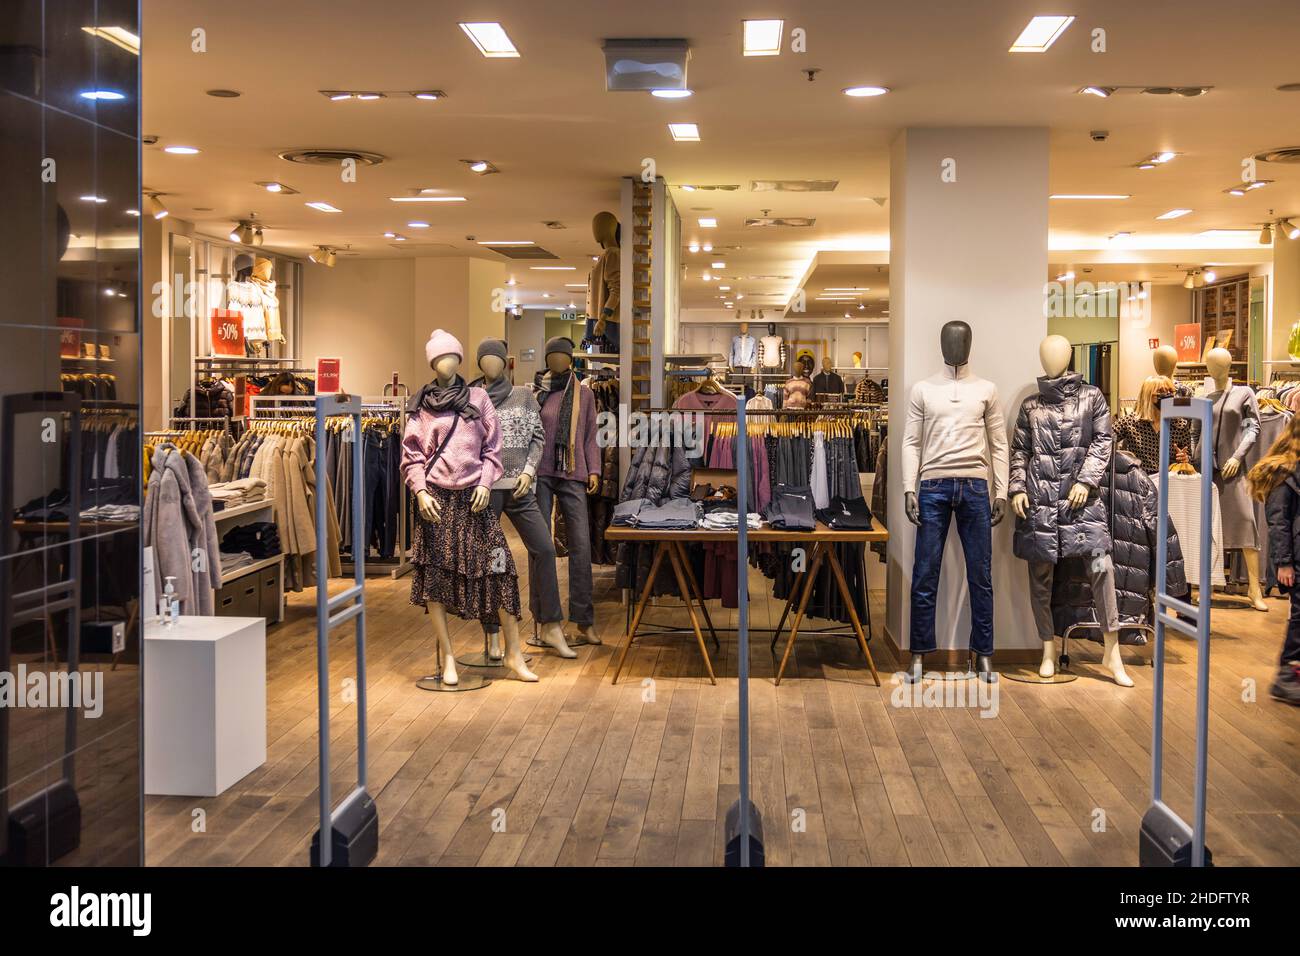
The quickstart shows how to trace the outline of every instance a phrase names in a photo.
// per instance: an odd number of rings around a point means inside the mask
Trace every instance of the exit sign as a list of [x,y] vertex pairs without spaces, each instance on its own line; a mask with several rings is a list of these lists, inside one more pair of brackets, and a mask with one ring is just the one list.
[[579,313],[575,311],[562,311],[560,317],[562,321],[576,322],[579,318]]

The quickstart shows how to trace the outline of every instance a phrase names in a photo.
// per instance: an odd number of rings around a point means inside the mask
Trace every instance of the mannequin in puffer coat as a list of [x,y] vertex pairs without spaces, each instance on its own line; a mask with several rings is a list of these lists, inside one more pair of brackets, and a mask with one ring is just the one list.
[[[1009,495],[1026,494],[1028,501],[1025,517],[1017,519],[1014,538],[1014,555],[1030,562],[1055,563],[1064,558],[1109,554],[1111,545],[1106,509],[1099,492],[1108,468],[1112,445],[1109,407],[1104,396],[1098,388],[1083,383],[1080,373],[1066,372],[1055,378],[1045,376],[1038,378],[1039,394],[1026,398],[1019,411],[1011,446]],[[1077,506],[1070,493],[1077,484],[1086,488],[1086,498],[1079,494]]]
[[[1158,533],[1156,488],[1135,457],[1124,451],[1116,451],[1114,461],[1114,486],[1103,486],[1103,501],[1113,518],[1113,556],[1115,587],[1121,626],[1120,644],[1146,645],[1146,634],[1123,626],[1151,624],[1152,594],[1155,579]],[[1083,559],[1071,558],[1058,563],[1053,588],[1053,616],[1056,634],[1064,634],[1071,625],[1094,621],[1093,600]],[[1188,591],[1180,543],[1176,530],[1170,520],[1167,537],[1166,592],[1175,597],[1185,597]],[[1084,635],[1100,643],[1100,632],[1090,628]]]

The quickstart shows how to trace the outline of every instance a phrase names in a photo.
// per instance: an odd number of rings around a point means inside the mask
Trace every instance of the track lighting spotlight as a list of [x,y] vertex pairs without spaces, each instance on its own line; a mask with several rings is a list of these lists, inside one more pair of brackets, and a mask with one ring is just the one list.
[[1185,280],[1183,284],[1183,288],[1190,290],[1195,287],[1194,273],[1189,270],[1186,274]]
[[264,239],[262,228],[259,225],[254,231],[251,245],[257,247],[262,247]]
[[154,219],[159,220],[167,217],[169,213],[157,193],[146,193],[147,200],[146,207],[149,213]]
[[1205,283],[1214,283],[1217,279],[1217,273],[1212,269],[1206,268],[1202,274]]
[[1271,223],[1264,223],[1259,236],[1259,244],[1264,245],[1270,245],[1273,241],[1273,232]]
[[326,246],[318,246],[314,252],[309,255],[309,260],[315,263],[323,265],[328,268],[334,267],[336,260],[336,256],[334,250]]
[[1289,240],[1295,240],[1300,238],[1300,228],[1289,219],[1281,219],[1278,223],[1278,227]]

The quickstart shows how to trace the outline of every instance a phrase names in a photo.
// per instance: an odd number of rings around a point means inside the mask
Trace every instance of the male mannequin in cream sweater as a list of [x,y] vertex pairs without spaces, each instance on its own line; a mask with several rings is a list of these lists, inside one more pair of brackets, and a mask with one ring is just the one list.
[[976,656],[976,671],[981,680],[996,681],[991,659],[993,655],[991,561],[991,528],[1005,517],[1009,459],[1005,422],[996,386],[971,374],[968,366],[973,334],[968,324],[956,320],[943,325],[940,338],[945,370],[912,386],[902,448],[902,477],[906,516],[918,527],[912,580],[909,682],[922,679],[924,654],[936,649],[935,616],[943,550],[951,521],[955,517],[964,552],[972,615],[971,650]]

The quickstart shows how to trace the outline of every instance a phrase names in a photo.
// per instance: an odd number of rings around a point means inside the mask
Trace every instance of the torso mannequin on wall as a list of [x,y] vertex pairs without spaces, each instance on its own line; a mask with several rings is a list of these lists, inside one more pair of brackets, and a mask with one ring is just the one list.
[[[545,435],[536,396],[531,387],[513,385],[506,376],[507,346],[501,339],[485,339],[478,347],[477,360],[482,377],[470,384],[486,391],[496,411],[502,436],[502,475],[492,486],[489,507],[499,522],[503,513],[508,514],[529,555],[529,607],[539,625],[541,638],[563,657],[576,657],[565,641],[556,570],[556,555],[549,523],[542,518],[533,486],[545,443]],[[484,628],[490,636],[498,631],[490,622]],[[489,657],[493,641],[489,638]]]
[[595,399],[590,389],[581,387],[572,368],[573,342],[566,337],[556,337],[546,343],[544,359],[548,370],[537,377],[538,398],[545,436],[544,447],[538,470],[536,497],[543,518],[550,527],[554,506],[557,502],[565,520],[568,548],[569,620],[578,627],[581,638],[592,645],[602,643],[595,629],[592,594],[591,546],[587,498],[599,490],[602,461],[596,436],[597,430]]
[[1084,560],[1104,647],[1102,662],[1120,686],[1133,686],[1125,671],[1118,647],[1119,613],[1115,587],[1108,514],[1101,492],[1113,450],[1109,408],[1104,395],[1075,372],[1067,372],[1074,349],[1065,337],[1051,334],[1040,344],[1040,360],[1045,375],[1038,380],[1039,391],[1022,402],[1012,440],[1010,477],[1011,505],[1018,520],[1014,540],[1014,553],[1028,563],[1030,600],[1043,652],[1039,673],[1043,678],[1052,678],[1061,649],[1054,631],[1052,595],[1057,563],[1067,558]]
[[435,377],[408,404],[409,417],[404,431],[402,471],[407,485],[415,494],[419,513],[411,559],[413,567],[410,603],[427,608],[433,628],[443,684],[454,687],[459,681],[447,626],[446,612],[500,626],[505,632],[505,665],[522,681],[537,681],[537,676],[529,670],[520,651],[518,625],[520,606],[517,575],[511,552],[496,516],[488,508],[492,486],[501,476],[501,434],[493,404],[484,389],[467,386],[459,371],[464,351],[454,336],[438,328],[426,344],[426,355]]
[[969,364],[973,335],[968,323],[955,321],[944,324],[939,337],[945,370],[912,386],[902,449],[902,481],[907,519],[917,527],[912,578],[908,681],[914,683],[923,679],[924,655],[937,649],[935,621],[943,553],[951,522],[955,518],[964,553],[971,611],[970,651],[976,655],[975,671],[981,679],[993,683],[992,656],[994,652],[991,529],[1005,516],[1008,457],[1005,423],[996,386],[971,374]]
[[[1231,379],[1232,357],[1228,349],[1214,348],[1206,354],[1207,369],[1214,383],[1214,391],[1204,396],[1212,402],[1213,419],[1212,428],[1214,480],[1219,492],[1225,550],[1242,549],[1248,582],[1248,600],[1257,611],[1268,611],[1268,606],[1263,599],[1260,575],[1259,531],[1242,469],[1242,461],[1258,439],[1260,430],[1259,411],[1253,391],[1247,386],[1235,384]],[[1198,433],[1193,444],[1192,461],[1200,462],[1200,442],[1205,437]]]
[[587,299],[587,337],[605,336],[605,347],[611,353],[616,354],[620,351],[619,318],[621,279],[621,265],[620,250],[621,228],[616,216],[608,211],[598,213],[593,219],[592,226],[593,236],[603,250],[589,272]]

